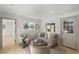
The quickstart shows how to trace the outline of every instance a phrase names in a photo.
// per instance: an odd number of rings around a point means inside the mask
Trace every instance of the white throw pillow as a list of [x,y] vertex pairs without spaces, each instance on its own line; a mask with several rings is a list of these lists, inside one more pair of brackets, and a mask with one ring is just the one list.
[[48,34],[48,38],[49,40],[51,36],[51,32],[46,33]]

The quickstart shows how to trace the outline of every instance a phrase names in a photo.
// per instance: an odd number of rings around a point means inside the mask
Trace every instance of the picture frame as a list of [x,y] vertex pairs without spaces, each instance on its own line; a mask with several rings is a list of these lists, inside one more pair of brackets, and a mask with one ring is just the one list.
[[37,29],[41,28],[40,27],[39,24],[36,24],[35,27]]

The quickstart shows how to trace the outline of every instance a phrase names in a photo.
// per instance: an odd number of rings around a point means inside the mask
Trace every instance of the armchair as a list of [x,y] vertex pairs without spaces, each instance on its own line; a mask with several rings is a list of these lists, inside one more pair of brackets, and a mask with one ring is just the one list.
[[[52,48],[53,47],[57,46],[58,39],[58,35],[54,33],[45,33],[45,35],[42,36],[44,37],[38,36],[38,39],[41,39],[45,41],[46,43],[47,41],[48,46]],[[43,34],[44,34],[44,33],[43,33]]]

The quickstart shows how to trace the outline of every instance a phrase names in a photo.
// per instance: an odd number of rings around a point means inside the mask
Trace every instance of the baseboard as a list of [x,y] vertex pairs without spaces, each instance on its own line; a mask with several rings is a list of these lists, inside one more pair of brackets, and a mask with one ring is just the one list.
[[75,50],[77,51],[78,50],[70,47],[68,47],[64,45],[62,44],[60,45],[70,49]]

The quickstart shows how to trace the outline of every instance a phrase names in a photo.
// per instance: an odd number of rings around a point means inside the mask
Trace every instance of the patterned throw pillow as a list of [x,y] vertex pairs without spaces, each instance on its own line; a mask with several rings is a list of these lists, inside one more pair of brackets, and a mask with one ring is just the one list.
[[40,33],[40,37],[45,37],[45,33]]

